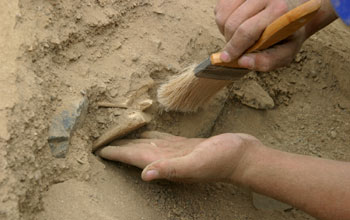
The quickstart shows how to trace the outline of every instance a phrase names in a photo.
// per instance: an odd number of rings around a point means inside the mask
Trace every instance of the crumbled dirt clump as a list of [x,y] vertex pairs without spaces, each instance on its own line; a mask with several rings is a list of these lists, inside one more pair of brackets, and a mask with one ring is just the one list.
[[[122,164],[103,161],[91,154],[92,145],[108,128],[120,122],[122,115],[138,108],[143,101],[153,99],[154,103],[146,112],[153,117],[152,122],[142,130],[157,130],[188,137],[205,137],[226,132],[244,132],[257,136],[268,146],[286,151],[326,158],[350,161],[350,98],[349,57],[350,53],[349,32],[339,21],[308,40],[299,54],[290,66],[270,73],[252,73],[225,89],[197,114],[162,113],[156,100],[156,92],[159,85],[193,63],[197,63],[224,46],[224,42],[215,25],[213,11],[216,2],[207,0],[198,1],[140,0],[102,0],[50,1],[14,0],[7,3],[0,3],[2,23],[0,60],[3,65],[0,69],[1,94],[0,115],[0,219],[73,219],[189,219],[313,219],[301,211],[293,209],[283,212],[262,212],[253,208],[249,191],[227,184],[202,184],[188,185],[163,182],[145,183],[140,180],[140,170]],[[84,125],[74,133],[67,157],[63,159],[54,158],[51,154],[47,139],[51,119],[55,111],[64,105],[65,101],[78,96],[88,96],[90,105]],[[266,96],[271,97],[276,107],[270,110],[257,110],[246,106],[245,86],[252,80]],[[100,107],[101,102],[117,105],[113,107]],[[269,98],[269,108],[273,107]]]

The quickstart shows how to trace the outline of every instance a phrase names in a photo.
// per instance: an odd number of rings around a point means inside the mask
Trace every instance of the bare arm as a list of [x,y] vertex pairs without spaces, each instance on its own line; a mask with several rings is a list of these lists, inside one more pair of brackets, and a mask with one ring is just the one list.
[[350,219],[350,163],[322,159],[283,152],[264,147],[260,147],[250,151],[242,162],[241,170],[236,173],[240,175],[239,182],[257,192],[274,198],[292,205],[312,215],[321,219],[337,220]]
[[119,147],[108,147],[98,152],[101,157],[130,164],[144,169],[142,173],[143,180],[150,181],[157,179],[167,179],[171,181],[202,182],[210,182],[223,181],[246,186],[257,192],[292,205],[318,218],[328,220],[350,220],[350,163],[333,161],[288,153],[265,147],[260,141],[251,136],[243,134],[223,134],[207,139],[189,139],[156,132],[148,132],[142,135],[143,139],[133,140],[123,140],[115,143]]

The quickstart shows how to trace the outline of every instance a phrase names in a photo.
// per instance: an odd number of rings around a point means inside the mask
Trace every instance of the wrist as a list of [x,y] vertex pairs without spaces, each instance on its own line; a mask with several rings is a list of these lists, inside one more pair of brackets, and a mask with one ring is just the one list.
[[334,10],[330,1],[331,0],[321,0],[321,7],[319,11],[315,16],[312,21],[308,23],[305,27],[305,39],[309,38],[311,36],[318,31],[334,21],[334,20],[338,18]]
[[250,177],[250,171],[253,170],[257,163],[255,163],[265,157],[268,153],[265,152],[269,150],[269,148],[265,147],[260,141],[254,138],[249,138],[249,140],[245,140],[245,143],[241,146],[245,149],[239,161],[236,166],[234,171],[231,176],[230,181],[231,183],[245,187],[249,187]]

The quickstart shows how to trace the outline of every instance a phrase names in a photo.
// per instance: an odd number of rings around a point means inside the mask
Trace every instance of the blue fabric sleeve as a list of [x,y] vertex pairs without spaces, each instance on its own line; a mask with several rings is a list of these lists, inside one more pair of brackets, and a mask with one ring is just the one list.
[[331,0],[333,7],[337,14],[343,21],[347,26],[350,26],[350,0]]

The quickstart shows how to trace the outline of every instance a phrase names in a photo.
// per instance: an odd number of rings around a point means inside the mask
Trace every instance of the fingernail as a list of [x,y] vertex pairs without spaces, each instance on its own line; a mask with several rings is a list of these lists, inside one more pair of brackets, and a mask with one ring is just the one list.
[[220,58],[223,62],[227,62],[225,63],[231,62],[231,57],[228,52],[225,51],[221,53]]
[[150,170],[146,172],[145,176],[145,180],[147,181],[151,180],[156,179],[159,177],[159,171],[155,170]]
[[102,158],[109,160],[117,160],[118,152],[118,147],[110,146],[108,147],[106,147],[96,152],[96,156],[97,155]]
[[107,148],[100,149],[100,150],[96,152],[98,156],[105,158],[106,157],[112,153],[113,151],[114,150],[110,147],[105,147]]
[[239,66],[250,69],[253,69],[255,65],[255,61],[252,57],[248,56],[245,56],[241,57],[238,61]]

